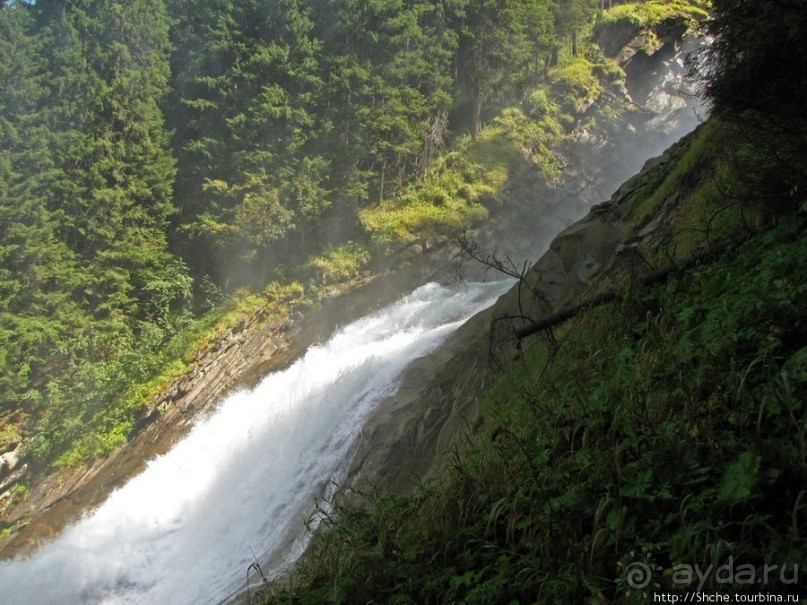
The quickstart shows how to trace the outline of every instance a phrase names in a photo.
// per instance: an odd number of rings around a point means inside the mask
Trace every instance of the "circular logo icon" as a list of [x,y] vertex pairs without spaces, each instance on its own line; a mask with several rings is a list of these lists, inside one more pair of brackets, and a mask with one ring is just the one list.
[[652,573],[650,568],[647,564],[640,562],[634,562],[627,566],[625,575],[627,583],[631,588],[640,590],[648,586],[652,578]]

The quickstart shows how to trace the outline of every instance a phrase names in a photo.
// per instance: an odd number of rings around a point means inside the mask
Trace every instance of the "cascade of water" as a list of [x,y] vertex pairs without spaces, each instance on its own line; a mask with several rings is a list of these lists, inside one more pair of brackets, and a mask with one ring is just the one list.
[[330,481],[342,481],[353,445],[374,405],[396,389],[396,378],[410,361],[433,350],[445,337],[475,313],[490,305],[512,282],[497,282],[449,288],[429,283],[398,302],[339,330],[327,343],[310,349],[303,358],[286,370],[268,376],[253,390],[234,393],[208,417],[200,420],[186,438],[108,498],[106,502],[32,557],[0,564],[0,601],[6,604],[137,603],[215,603],[227,597],[244,578],[254,556],[292,561],[304,548],[303,521]]

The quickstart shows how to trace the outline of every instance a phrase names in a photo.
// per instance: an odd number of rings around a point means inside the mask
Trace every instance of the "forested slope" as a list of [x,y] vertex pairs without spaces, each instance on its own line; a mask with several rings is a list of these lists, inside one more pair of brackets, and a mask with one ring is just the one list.
[[[513,166],[529,166],[546,191],[563,176],[571,139],[598,98],[617,99],[625,76],[610,51],[642,31],[638,51],[656,47],[707,17],[710,3],[680,0],[606,4],[594,0],[412,1],[59,0],[4,0],[0,5],[0,442],[3,508],[27,495],[21,473],[105,455],[129,439],[146,404],[225,326],[247,315],[285,313],[289,303],[314,302],[328,284],[381,267],[385,253],[455,235],[491,217]],[[347,506],[326,523],[306,564],[269,600],[438,602],[595,601],[643,599],[622,568],[658,552],[654,566],[715,561],[735,553],[753,566],[801,562],[804,549],[804,194],[807,171],[805,61],[799,42],[807,10],[804,1],[715,0],[711,31],[717,36],[705,85],[717,115],[672,162],[624,190],[599,211],[624,223],[625,249],[654,266],[713,242],[717,235],[756,237],[718,260],[639,293],[628,275],[599,286],[624,288],[615,305],[592,311],[548,341],[524,349],[524,366],[508,371],[488,396],[482,444],[457,461],[453,473],[411,498],[372,493],[362,507]]]
[[160,103],[169,89],[169,18],[164,6],[149,2],[104,6],[100,3],[70,4],[40,1],[35,8],[20,3],[4,4],[0,16],[3,61],[0,97],[0,208],[2,223],[0,321],[0,394],[3,418],[11,427],[25,425],[37,438],[29,445],[40,459],[47,460],[62,439],[73,440],[86,423],[132,382],[143,377],[142,356],[178,326],[185,301],[190,299],[192,281],[184,262],[169,250],[171,217],[175,214],[173,189],[176,167]]
[[[159,0],[42,2],[4,1],[0,10],[2,56],[0,104],[0,207],[3,228],[0,380],[4,451],[25,440],[28,459],[39,466],[107,452],[125,440],[144,398],[143,388],[176,356],[193,355],[193,335],[170,340],[198,316],[244,285],[261,292],[269,280],[342,278],[356,273],[370,258],[368,230],[358,219],[359,211],[384,199],[397,197],[407,183],[428,172],[434,161],[460,133],[474,134],[504,105],[522,98],[571,48],[572,33],[591,21],[597,11],[595,2],[369,2],[248,2]],[[441,221],[459,229],[484,213],[459,210]]]
[[[324,284],[347,280],[375,268],[388,252],[420,237],[452,236],[486,219],[514,161],[527,162],[550,189],[564,168],[569,135],[593,100],[625,77],[614,61],[585,39],[601,11],[594,0],[486,2],[249,2],[158,0],[57,2],[5,1],[0,9],[2,54],[0,101],[0,288],[0,411],[4,476],[21,459],[37,471],[107,454],[130,437],[147,403],[176,377],[234,314],[292,299],[316,300]],[[707,15],[701,2],[650,2],[622,15],[634,28],[675,22],[685,29]]]

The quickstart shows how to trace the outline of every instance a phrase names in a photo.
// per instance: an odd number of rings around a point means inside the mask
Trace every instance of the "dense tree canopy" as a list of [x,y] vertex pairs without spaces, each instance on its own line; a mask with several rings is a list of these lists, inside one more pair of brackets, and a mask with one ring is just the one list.
[[592,14],[589,0],[575,0],[573,10],[550,0],[451,1],[292,0],[273,3],[176,0],[169,5],[174,18],[173,93],[166,114],[176,134],[174,144],[179,169],[176,201],[181,215],[177,245],[197,273],[209,273],[226,288],[248,280],[247,273],[260,282],[277,266],[299,256],[311,240],[328,241],[331,236],[325,224],[355,225],[356,209],[401,190],[409,177],[425,171],[452,131],[478,132],[488,112],[516,99],[540,78],[561,44],[556,31],[569,38]]
[[172,196],[175,169],[160,103],[168,88],[168,16],[161,1],[53,3],[43,0],[32,6],[11,4],[0,15],[4,61],[0,97],[0,218],[2,222],[0,336],[3,352],[0,364],[3,411],[24,411],[61,422],[63,409],[87,390],[98,392],[105,380],[96,366],[117,358],[151,324],[169,330],[190,290],[190,279],[181,261],[168,252],[168,222],[174,211]]
[[358,216],[363,209],[400,194],[417,177],[425,174],[451,140],[466,133],[474,135],[503,108],[521,104],[545,77],[561,51],[576,53],[575,32],[594,17],[595,0],[147,0],[3,1],[0,13],[0,253],[0,395],[4,413],[33,418],[43,439],[35,445],[46,459],[86,423],[118,422],[104,417],[104,401],[143,375],[143,364],[213,293],[258,286],[294,270],[307,259],[364,236]]

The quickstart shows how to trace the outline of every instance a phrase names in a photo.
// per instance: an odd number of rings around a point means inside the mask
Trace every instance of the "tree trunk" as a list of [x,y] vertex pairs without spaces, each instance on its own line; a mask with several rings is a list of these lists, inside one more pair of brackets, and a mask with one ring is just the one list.
[[475,139],[482,129],[482,122],[481,118],[484,101],[484,94],[478,93],[474,99],[472,111],[472,137]]
[[386,164],[386,160],[383,160],[381,170],[380,178],[379,199],[380,202],[383,202],[384,196],[385,176]]

